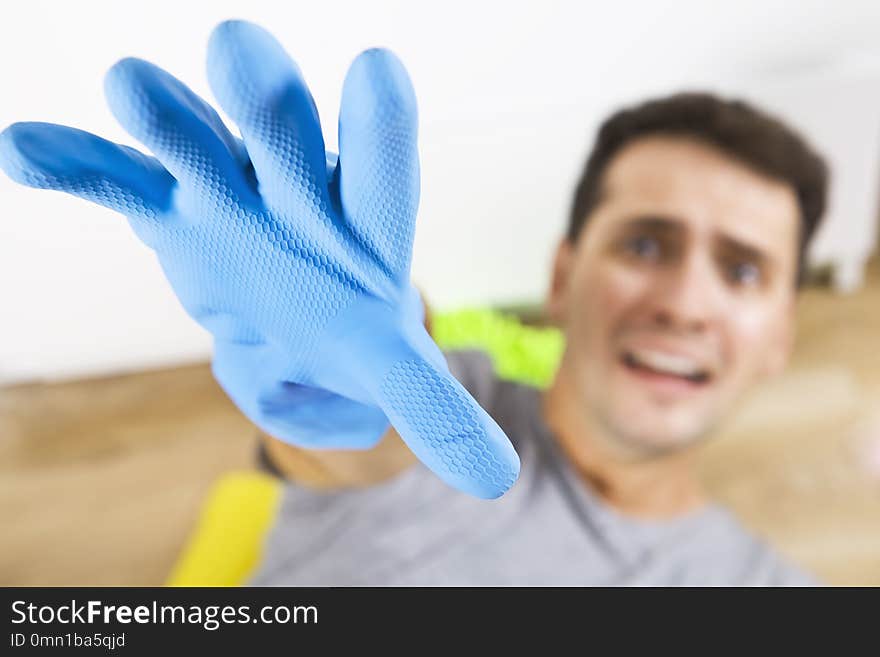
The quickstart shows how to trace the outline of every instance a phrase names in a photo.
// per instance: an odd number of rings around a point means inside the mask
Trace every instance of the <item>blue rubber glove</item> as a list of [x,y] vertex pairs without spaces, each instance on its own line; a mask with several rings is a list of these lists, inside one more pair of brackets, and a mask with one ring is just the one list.
[[419,188],[416,101],[406,71],[393,54],[383,50],[367,50],[354,61],[345,80],[339,124],[340,157],[326,153],[316,108],[297,67],[267,31],[246,22],[230,21],[216,27],[209,44],[208,78],[218,102],[239,127],[243,139],[234,138],[211,107],[171,75],[144,61],[125,58],[108,71],[105,88],[110,108],[124,128],[153,152],[156,158],[72,128],[42,123],[17,123],[0,134],[0,165],[12,179],[32,187],[65,191],[122,212],[142,241],[154,250],[184,309],[214,336],[213,372],[225,391],[252,421],[275,437],[309,448],[368,448],[376,443],[391,423],[416,456],[450,485],[479,497],[492,498],[503,494],[518,477],[519,459],[503,432],[452,376],[441,353],[424,329],[421,301],[408,279]]

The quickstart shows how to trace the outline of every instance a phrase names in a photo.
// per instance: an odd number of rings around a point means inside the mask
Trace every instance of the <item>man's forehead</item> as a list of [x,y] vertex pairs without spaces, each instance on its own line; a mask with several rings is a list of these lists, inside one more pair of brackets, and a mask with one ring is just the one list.
[[601,205],[612,212],[604,212],[606,220],[623,221],[641,216],[664,217],[681,223],[693,230],[720,231],[730,236],[766,249],[788,249],[798,236],[799,214],[795,192],[791,186],[766,176],[729,156],[719,149],[691,138],[671,136],[652,136],[638,139],[624,147],[609,164],[602,181]]

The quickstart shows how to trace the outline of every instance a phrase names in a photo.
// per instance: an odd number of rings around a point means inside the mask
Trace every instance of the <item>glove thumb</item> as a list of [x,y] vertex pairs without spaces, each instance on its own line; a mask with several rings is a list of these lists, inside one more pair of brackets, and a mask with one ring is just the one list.
[[[409,323],[407,331],[379,330],[366,317],[377,318],[377,312],[360,314],[361,322],[349,324],[342,339],[335,341],[334,360],[343,361],[348,380],[358,391],[346,390],[341,393],[379,407],[411,450],[424,464],[449,485],[475,496],[489,499],[499,497],[513,485],[519,473],[519,458],[504,432],[452,375],[441,352],[422,326]],[[318,381],[318,386],[334,385],[331,381]]]

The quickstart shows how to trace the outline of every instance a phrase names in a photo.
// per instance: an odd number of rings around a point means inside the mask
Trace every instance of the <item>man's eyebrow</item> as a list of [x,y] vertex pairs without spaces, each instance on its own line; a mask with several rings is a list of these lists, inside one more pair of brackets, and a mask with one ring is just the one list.
[[739,239],[727,235],[723,235],[718,239],[722,249],[744,259],[755,261],[764,264],[768,264],[771,259],[767,253],[759,247],[747,243]]
[[643,230],[655,233],[679,233],[685,230],[683,222],[671,217],[660,215],[641,215],[622,222],[621,229],[626,231],[637,230]]

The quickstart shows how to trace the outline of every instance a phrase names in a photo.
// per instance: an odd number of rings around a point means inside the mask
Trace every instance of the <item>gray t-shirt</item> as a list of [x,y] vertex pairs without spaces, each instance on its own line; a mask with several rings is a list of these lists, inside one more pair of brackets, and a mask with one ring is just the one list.
[[257,585],[311,585],[320,586],[375,585],[796,585],[816,583],[809,576],[781,560],[767,545],[750,534],[724,509],[714,504],[672,521],[646,521],[624,516],[607,505],[579,478],[559,450],[541,415],[539,390],[497,379],[488,358],[478,351],[447,352],[447,359],[454,375],[507,433],[521,457],[521,475],[511,490],[496,501],[478,500],[448,487],[419,463],[393,478],[365,489],[321,492],[286,484],[277,518],[264,547],[264,559],[250,583]]

